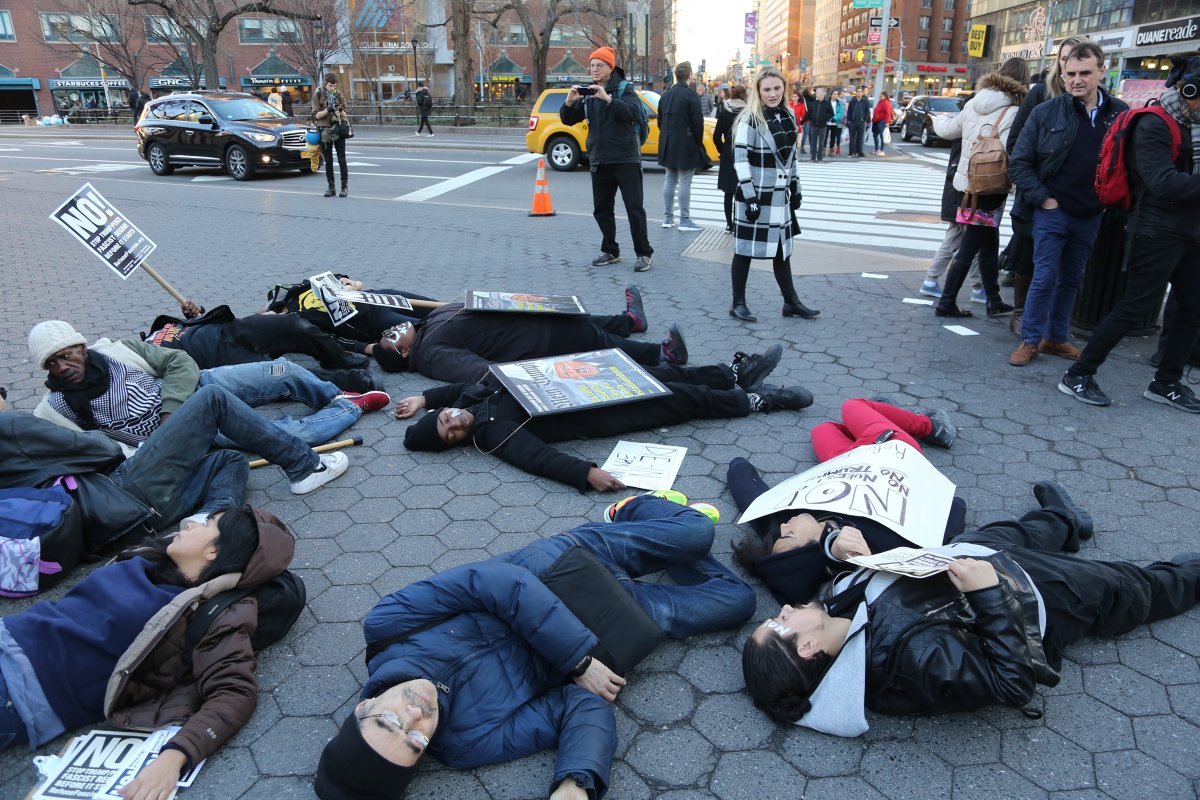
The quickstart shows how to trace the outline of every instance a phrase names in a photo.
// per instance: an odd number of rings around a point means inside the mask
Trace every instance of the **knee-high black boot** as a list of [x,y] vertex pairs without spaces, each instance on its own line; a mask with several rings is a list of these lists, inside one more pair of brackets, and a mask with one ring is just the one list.
[[819,315],[820,311],[806,306],[799,298],[794,286],[792,274],[790,270],[790,259],[785,259],[777,255],[773,262],[773,271],[784,301],[782,312],[782,317],[798,317],[806,319],[813,319]]
[[757,318],[748,308],[745,297],[746,287],[750,265],[750,258],[746,256],[735,255],[731,264],[732,300],[729,312],[730,316],[744,322],[757,322]]
[[935,308],[935,315],[939,317],[947,317],[960,318],[973,316],[972,311],[960,309],[956,303],[957,294],[961,289],[970,268],[970,260],[964,261],[957,254],[949,266],[945,278],[941,296]]

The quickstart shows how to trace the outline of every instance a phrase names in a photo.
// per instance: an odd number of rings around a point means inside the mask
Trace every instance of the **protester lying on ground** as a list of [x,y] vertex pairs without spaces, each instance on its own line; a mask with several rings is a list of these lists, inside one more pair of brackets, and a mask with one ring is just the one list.
[[411,369],[436,380],[460,383],[473,383],[487,376],[489,363],[546,357],[611,348],[620,349],[642,366],[653,366],[663,363],[686,365],[687,353],[681,332],[673,325],[663,343],[629,340],[630,334],[646,332],[648,324],[640,292],[634,285],[625,288],[625,312],[611,316],[577,316],[466,311],[462,303],[445,304],[415,324],[403,323],[386,331],[374,349],[375,357],[385,371],[396,372]]
[[[704,514],[661,498],[644,496],[622,504],[611,524],[587,524],[488,560],[457,567],[409,585],[381,600],[364,621],[368,676],[360,701],[322,753],[314,787],[321,800],[397,800],[403,796],[425,751],[450,768],[468,768],[509,761],[548,748],[558,747],[550,796],[556,800],[600,798],[608,788],[617,732],[610,705],[626,682],[599,654],[622,650],[630,637],[639,637],[639,655],[644,656],[660,636],[676,639],[738,627],[752,614],[755,602],[752,590],[709,554],[715,529]],[[619,608],[606,623],[584,624],[588,605]],[[665,570],[673,582],[641,582],[635,579]]]
[[[351,351],[372,356],[385,331],[403,323],[415,324],[429,314],[433,307],[415,307],[410,310],[400,310],[387,307],[362,303],[349,303],[358,313],[343,323],[335,326],[322,300],[312,289],[309,281],[305,280],[297,284],[275,286],[267,295],[269,311],[278,314],[294,314],[339,339],[342,346]],[[402,296],[410,300],[437,302],[430,298],[407,290],[382,288],[364,289],[364,283],[338,273],[340,283],[351,290]]]
[[203,369],[266,361],[291,353],[300,353],[316,359],[321,367],[311,370],[320,378],[349,391],[366,392],[377,388],[368,368],[371,361],[365,356],[347,351],[337,339],[310,322],[297,316],[262,313],[238,318],[226,304],[207,311],[192,300],[188,300],[181,306],[184,318],[162,315],[153,320],[149,333],[141,336],[147,343],[184,351]]
[[917,579],[864,569],[841,576],[823,600],[795,608],[787,604],[753,633],[743,649],[743,672],[753,701],[776,721],[794,722],[835,735],[856,736],[868,730],[864,709],[899,715],[934,714],[976,709],[1002,703],[1038,716],[1028,705],[1038,685],[1057,685],[1064,648],[1088,635],[1117,636],[1146,623],[1173,617],[1194,607],[1200,597],[1200,553],[1187,553],[1144,567],[1125,562],[1102,562],[1066,555],[1092,534],[1091,521],[1058,485],[1040,482],[1034,490],[1043,507],[1015,521],[996,522],[955,537],[951,544],[933,550],[955,558],[946,574]]
[[754,411],[800,410],[812,404],[812,393],[801,387],[782,388],[760,384],[762,379],[774,366],[767,355],[754,355],[735,365],[722,364],[702,367],[647,366],[646,372],[672,390],[672,394],[638,401],[531,418],[509,391],[478,384],[453,384],[434,387],[397,404],[396,418],[411,418],[424,408],[430,411],[405,431],[405,447],[411,450],[440,451],[471,442],[483,454],[493,454],[527,472],[571,485],[580,490],[608,491],[626,488],[620,480],[591,462],[558,451],[545,442],[607,437],[700,419],[744,417]]
[[384,392],[344,393],[331,383],[320,380],[305,369],[282,358],[272,361],[199,370],[195,362],[184,351],[167,349],[132,340],[113,341],[101,338],[89,348],[84,337],[65,321],[46,321],[34,326],[29,335],[29,347],[33,362],[48,370],[47,392],[34,414],[74,430],[100,430],[120,442],[128,454],[145,440],[199,388],[216,385],[251,406],[294,400],[320,411],[299,420],[286,415],[270,423],[280,430],[311,445],[328,441],[350,427],[366,411],[378,410],[390,404],[390,398]]
[[[234,603],[214,618],[191,653],[180,653],[185,629],[197,603],[227,588],[256,586],[283,572],[293,558],[294,538],[282,522],[268,512],[242,505],[215,511],[204,522],[191,521],[170,537],[147,539],[142,546],[123,551],[114,562],[95,570],[57,601],[42,601],[0,622],[0,749],[24,741],[33,749],[74,728],[102,723],[145,731],[178,724],[182,728],[123,791],[128,800],[168,797],[182,773],[217,751],[254,713],[258,696],[251,636],[257,627],[258,605],[251,596]],[[183,671],[184,658],[190,658],[191,669]]]

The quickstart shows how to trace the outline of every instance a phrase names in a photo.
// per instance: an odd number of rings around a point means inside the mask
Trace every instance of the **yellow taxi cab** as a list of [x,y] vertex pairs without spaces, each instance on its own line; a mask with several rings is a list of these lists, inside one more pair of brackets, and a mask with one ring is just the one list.
[[[529,152],[545,154],[552,169],[559,171],[571,171],[586,159],[587,120],[572,126],[566,125],[561,121],[559,112],[569,92],[569,88],[551,88],[543,91],[534,105],[529,121],[526,143]],[[657,109],[660,95],[656,92],[639,90],[637,94],[646,106],[649,123],[649,135],[641,148],[642,160],[656,160],[658,152],[658,140]],[[715,119],[705,118],[704,147],[715,164],[719,159],[719,154],[712,140]]]

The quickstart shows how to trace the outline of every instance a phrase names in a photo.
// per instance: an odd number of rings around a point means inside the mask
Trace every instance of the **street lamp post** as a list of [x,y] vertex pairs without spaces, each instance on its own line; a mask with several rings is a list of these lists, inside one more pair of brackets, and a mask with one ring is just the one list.
[[314,60],[316,67],[316,73],[313,77],[314,82],[314,86],[322,86],[323,61],[324,57],[323,38],[323,20],[318,16],[313,22],[312,27],[314,51]]

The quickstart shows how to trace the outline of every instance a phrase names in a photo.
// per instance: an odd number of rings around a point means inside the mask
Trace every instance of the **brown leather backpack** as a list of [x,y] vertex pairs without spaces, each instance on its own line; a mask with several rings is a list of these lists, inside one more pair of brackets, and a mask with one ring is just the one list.
[[1008,175],[1008,155],[1004,143],[1000,137],[1000,126],[1004,117],[1011,106],[1006,106],[994,124],[990,123],[983,127],[992,129],[990,134],[980,133],[972,146],[967,169],[968,190],[964,195],[962,207],[967,208],[969,198],[972,211],[977,207],[977,195],[988,195],[1007,194],[1011,187]]

